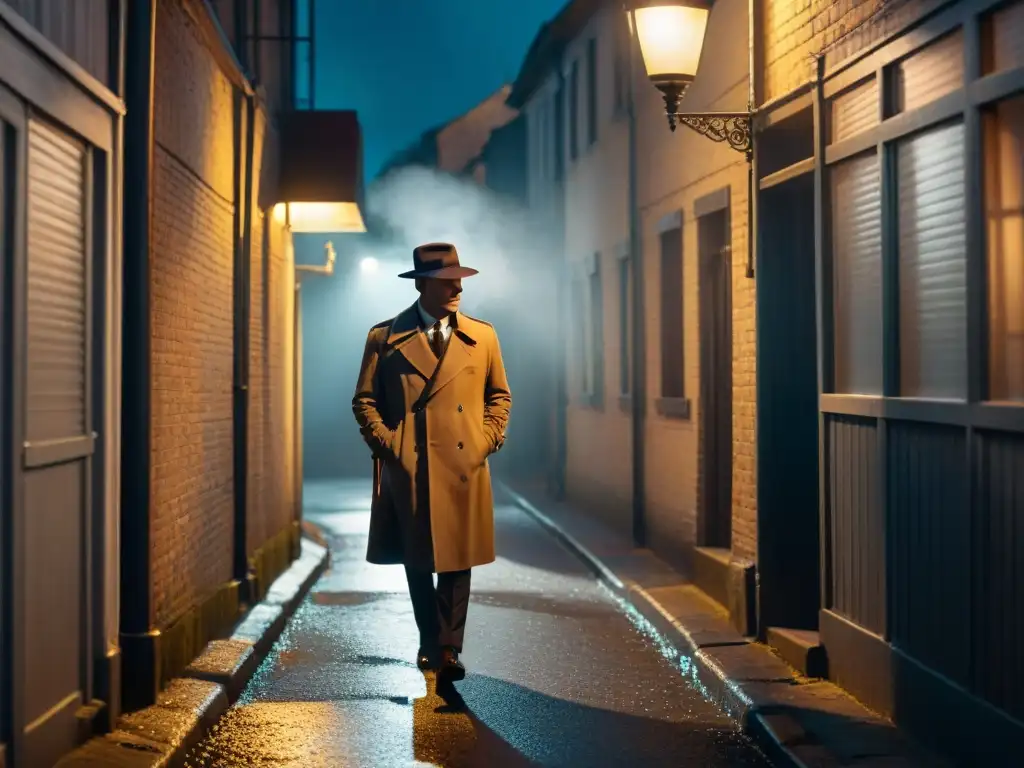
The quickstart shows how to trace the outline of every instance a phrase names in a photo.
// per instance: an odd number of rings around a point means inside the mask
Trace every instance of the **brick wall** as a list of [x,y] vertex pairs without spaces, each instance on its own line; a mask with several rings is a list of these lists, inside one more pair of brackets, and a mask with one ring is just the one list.
[[232,88],[202,44],[193,21],[176,2],[158,4],[157,30],[152,274],[151,278],[152,378],[151,554],[152,558],[153,622],[163,628],[231,576],[233,508],[232,424],[233,142]]
[[783,96],[814,77],[815,56],[824,55],[828,66],[855,54],[880,39],[904,27],[920,14],[937,3],[933,0],[767,0],[760,0],[765,38],[762,53],[764,64],[764,87],[763,102]]
[[294,396],[294,262],[291,233],[272,216],[269,221],[268,254],[266,297],[266,389],[264,399],[265,446],[264,453],[267,499],[271,506],[266,510],[265,531],[267,537],[276,534],[294,519],[294,447],[295,429],[293,410]]
[[264,524],[269,506],[266,452],[267,448],[265,399],[270,389],[267,374],[265,324],[266,313],[264,300],[266,283],[264,242],[265,216],[260,211],[253,216],[250,261],[250,343],[248,422],[249,437],[247,467],[247,553],[250,557],[268,537]]
[[[233,577],[233,410],[234,107],[232,87],[208,51],[192,17],[178,0],[158,4],[157,37],[152,283],[153,369],[152,519],[153,623],[164,628]],[[290,234],[281,222],[256,210],[253,219],[251,260],[250,379],[248,470],[247,548],[250,554],[293,521],[295,485],[293,400],[294,278]],[[259,200],[274,181],[276,136],[261,113],[257,126],[254,194]]]
[[745,182],[746,166],[733,170],[734,182],[731,186],[732,263],[733,405],[732,549],[733,559],[756,560],[757,525],[756,410],[757,404],[756,375],[756,282],[747,277],[747,187]]

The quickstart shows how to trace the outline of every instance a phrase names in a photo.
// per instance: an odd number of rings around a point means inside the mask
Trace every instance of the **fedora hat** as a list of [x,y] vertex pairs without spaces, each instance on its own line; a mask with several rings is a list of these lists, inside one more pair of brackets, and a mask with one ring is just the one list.
[[449,243],[428,243],[415,248],[413,252],[414,269],[400,274],[399,278],[424,278],[455,279],[468,277],[478,274],[478,270],[460,265],[459,257],[456,247]]

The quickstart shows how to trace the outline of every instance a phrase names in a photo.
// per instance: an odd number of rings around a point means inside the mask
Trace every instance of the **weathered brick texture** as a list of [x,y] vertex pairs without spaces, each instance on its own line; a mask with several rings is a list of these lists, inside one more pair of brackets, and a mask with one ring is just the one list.
[[816,57],[825,55],[826,65],[834,64],[862,50],[876,41],[905,26],[928,7],[937,4],[931,0],[783,0],[761,0],[764,35],[762,50],[764,65],[764,102],[786,95],[813,78]]
[[[153,371],[151,530],[153,623],[165,628],[232,578],[234,535],[233,399],[234,173],[235,112],[233,90],[180,0],[158,3],[156,79],[152,279],[151,292]],[[294,277],[290,232],[270,215],[257,211],[253,215],[251,262],[250,377],[248,468],[247,548],[250,553],[293,521],[295,486],[293,402]],[[260,115],[254,176],[267,187],[276,169],[275,134]]]
[[152,447],[151,530],[153,617],[156,626],[166,626],[231,576],[233,510],[232,371],[233,200],[232,187],[233,106],[231,87],[203,45],[193,22],[177,2],[158,4],[154,168],[153,243],[151,274],[152,370]]
[[159,145],[155,152],[154,247],[152,270],[152,487],[151,494],[154,619],[160,627],[190,607],[212,587],[231,577],[233,489],[232,444],[232,204],[214,193]]
[[248,507],[247,512],[247,554],[251,556],[267,538],[264,523],[269,505],[267,487],[269,483],[265,458],[266,442],[266,432],[264,399],[268,390],[265,333],[265,313],[264,299],[266,283],[263,241],[265,222],[263,213],[254,216],[251,236],[250,283],[250,341],[249,372],[247,490]]

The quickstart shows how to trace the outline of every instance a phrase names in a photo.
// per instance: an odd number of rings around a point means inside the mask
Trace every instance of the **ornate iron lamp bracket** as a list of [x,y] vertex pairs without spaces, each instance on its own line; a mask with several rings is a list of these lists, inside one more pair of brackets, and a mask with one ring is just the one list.
[[670,128],[674,133],[677,122],[682,124],[717,143],[727,143],[732,149],[744,153],[749,159],[752,153],[752,113],[680,113],[672,111],[667,113]]

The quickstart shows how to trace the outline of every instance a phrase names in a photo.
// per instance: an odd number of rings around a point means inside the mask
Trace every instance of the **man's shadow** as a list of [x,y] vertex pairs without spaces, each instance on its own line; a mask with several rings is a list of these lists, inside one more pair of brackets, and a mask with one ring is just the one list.
[[473,766],[486,766],[496,768],[530,768],[536,765],[474,715],[463,697],[451,682],[438,685],[434,672],[424,674],[426,689],[425,695],[413,700],[413,750],[416,761],[445,768],[469,768]]

